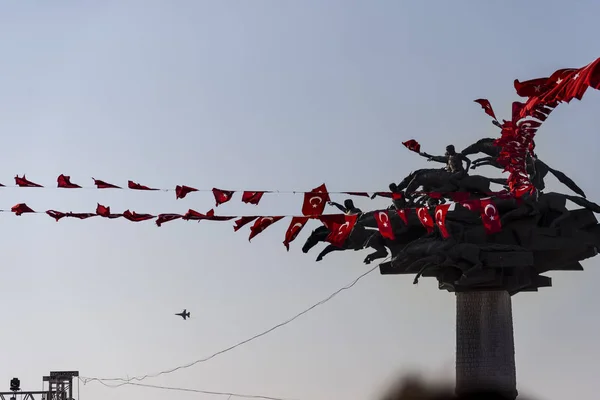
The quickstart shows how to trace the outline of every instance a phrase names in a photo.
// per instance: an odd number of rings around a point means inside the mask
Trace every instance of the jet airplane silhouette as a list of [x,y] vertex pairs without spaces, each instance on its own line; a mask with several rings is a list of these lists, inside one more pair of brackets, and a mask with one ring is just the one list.
[[184,309],[183,312],[174,314],[180,316],[184,319],[185,320],[190,317],[190,312],[186,312],[186,309]]

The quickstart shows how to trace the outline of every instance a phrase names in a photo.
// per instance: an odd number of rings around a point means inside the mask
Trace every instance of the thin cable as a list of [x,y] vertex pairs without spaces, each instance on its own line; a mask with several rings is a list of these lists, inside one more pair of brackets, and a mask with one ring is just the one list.
[[158,376],[172,373],[179,370],[188,368],[200,363],[206,362],[218,356],[259,338],[268,334],[273,331],[290,323],[319,306],[326,303],[342,292],[351,288],[359,282],[362,278],[379,268],[379,264],[359,276],[349,284],[339,289],[327,297],[287,320],[274,326],[269,329],[217,352],[209,356],[184,365],[179,366],[171,369],[162,371],[158,373],[128,378],[90,378],[83,377],[81,378],[84,384],[94,381],[97,381],[102,383],[110,381],[119,381],[129,383],[132,381],[142,381],[148,378],[153,378]]
[[146,384],[132,383],[128,382],[117,385],[110,385],[103,382],[99,382],[106,387],[113,388],[117,388],[125,385],[134,386],[157,389],[174,391],[189,392],[198,393],[217,396],[228,396],[228,399],[235,398],[257,399],[268,400],[293,400],[288,398],[277,397],[261,395],[244,394],[228,392],[222,392],[188,388],[173,387],[153,385]]

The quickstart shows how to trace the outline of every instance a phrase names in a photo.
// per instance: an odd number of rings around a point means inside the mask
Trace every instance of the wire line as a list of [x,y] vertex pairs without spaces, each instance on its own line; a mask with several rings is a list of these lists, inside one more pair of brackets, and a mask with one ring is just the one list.
[[217,396],[228,396],[228,399],[235,398],[257,399],[268,400],[293,400],[289,398],[276,397],[261,395],[245,394],[229,392],[224,392],[203,390],[199,389],[175,387],[164,386],[144,384],[137,383],[127,382],[117,385],[110,385],[103,382],[99,382],[106,387],[113,388],[117,388],[125,385],[165,390],[198,393]]
[[130,378],[108,378],[86,377],[81,378],[84,384],[95,381],[102,383],[112,381],[119,381],[127,384],[133,381],[142,381],[148,378],[154,378],[162,375],[169,374],[182,369],[186,369],[200,363],[206,362],[216,357],[268,334],[279,328],[284,326],[290,323],[314,309],[326,303],[342,292],[351,288],[358,283],[361,279],[377,269],[380,265],[375,265],[374,267],[360,275],[349,284],[339,289],[327,297],[285,321],[249,338],[239,342],[231,346],[214,353],[211,355],[184,365],[179,366],[153,374],[149,374]]

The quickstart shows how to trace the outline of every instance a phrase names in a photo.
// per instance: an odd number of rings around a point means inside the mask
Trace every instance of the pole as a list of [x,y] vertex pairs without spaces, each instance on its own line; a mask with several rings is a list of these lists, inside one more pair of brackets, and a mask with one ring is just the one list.
[[456,293],[457,308],[456,313],[456,393],[460,395],[486,389],[492,389],[500,391],[510,399],[516,399],[518,393],[516,386],[516,373],[511,298],[507,291],[481,291],[479,292],[462,292]]

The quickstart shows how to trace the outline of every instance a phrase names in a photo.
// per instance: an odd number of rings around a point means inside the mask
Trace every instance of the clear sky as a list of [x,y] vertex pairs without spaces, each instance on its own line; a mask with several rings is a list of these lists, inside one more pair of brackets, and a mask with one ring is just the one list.
[[[381,190],[428,163],[401,147],[401,141],[416,137],[428,153],[441,153],[450,142],[460,149],[483,137],[498,136],[498,131],[473,99],[488,97],[500,118],[509,118],[510,103],[517,99],[511,82],[548,75],[558,68],[581,67],[600,56],[598,22],[600,2],[518,1],[199,1],[58,1],[0,2],[0,123],[3,151],[0,161],[0,183],[14,184],[13,176],[25,173],[33,181],[54,187],[58,174],[71,175],[73,181],[90,187],[92,177],[126,185],[127,179],[167,189],[182,183],[200,188],[308,190],[325,182],[330,190]],[[40,389],[42,376],[52,370],[77,369],[87,377],[133,376],[156,372],[201,358],[275,325],[330,294],[366,270],[363,253],[333,254],[316,264],[317,249],[306,256],[299,251],[309,229],[286,252],[282,242],[287,222],[282,221],[248,243],[246,230],[234,234],[230,223],[171,222],[158,229],[154,224],[101,219],[54,221],[45,215],[0,216],[3,288],[0,292],[3,326],[0,330],[0,388],[8,389],[10,377],[20,377],[23,388]],[[210,361],[145,383],[316,400],[371,399],[397,374],[414,369],[445,379],[453,379],[455,302],[452,294],[438,291],[431,279],[413,287],[410,277],[382,277],[375,272],[332,301],[271,334]],[[513,298],[519,390],[545,400],[565,400],[575,386],[581,399],[597,395],[600,322],[598,315],[600,266],[598,260],[585,262],[585,273],[554,273],[554,288]],[[600,201],[596,178],[600,93],[590,91],[582,101],[560,106],[542,127],[536,140],[540,159],[572,176],[592,200]],[[35,210],[94,211],[97,201],[120,213],[126,209],[148,213],[206,211],[215,205],[211,193],[194,193],[177,202],[173,193],[117,191],[4,188],[0,209],[24,201]],[[186,399],[214,397],[131,387],[110,389],[93,382],[81,388],[83,399]],[[299,214],[301,196],[267,194],[258,208],[233,201],[217,209],[221,214]],[[382,201],[358,200],[361,209],[377,208]],[[172,314],[186,307],[193,317],[185,322]],[[566,190],[550,179],[550,189]]]

